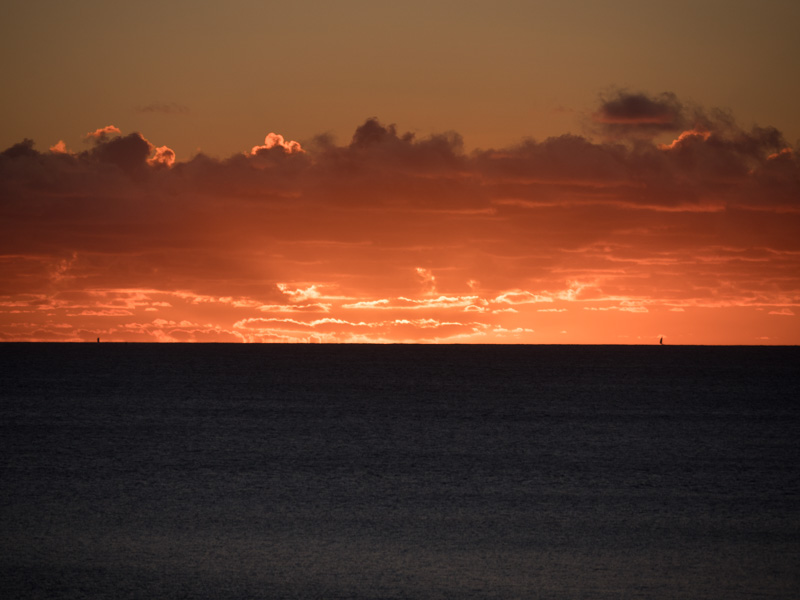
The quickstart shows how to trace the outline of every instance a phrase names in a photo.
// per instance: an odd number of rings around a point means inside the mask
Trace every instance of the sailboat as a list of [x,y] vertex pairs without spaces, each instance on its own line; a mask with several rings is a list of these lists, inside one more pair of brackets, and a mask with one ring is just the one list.
[[661,336],[659,344],[660,343],[662,346],[663,344],[663,336],[662,338]]

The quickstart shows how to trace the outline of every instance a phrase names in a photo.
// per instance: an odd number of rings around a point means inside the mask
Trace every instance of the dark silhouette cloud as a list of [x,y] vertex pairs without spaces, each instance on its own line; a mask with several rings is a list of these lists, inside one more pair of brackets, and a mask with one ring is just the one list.
[[653,96],[642,93],[634,93],[623,90],[618,90],[610,96],[601,98],[601,106],[592,116],[593,120],[606,134],[614,136],[627,136],[631,135],[650,136],[667,131],[679,131],[687,125],[686,109],[674,94],[666,92]]
[[13,145],[2,152],[1,156],[11,159],[24,158],[22,157],[32,158],[38,156],[38,152],[33,149],[34,145],[34,141],[26,138],[22,141]]
[[396,129],[395,125],[384,126],[374,117],[366,120],[365,123],[357,128],[352,138],[350,146],[356,148],[368,148],[369,146],[398,140]]
[[144,167],[148,158],[155,148],[139,133],[133,133],[126,136],[118,136],[111,139],[100,139],[93,149],[88,152],[90,158],[97,161],[111,163],[128,172],[134,171]]
[[630,93],[619,90],[613,98],[605,99],[596,115],[596,119],[601,122],[611,124],[638,124],[662,126],[672,129],[678,128],[683,108],[675,95],[670,93],[663,93],[658,96],[650,97],[642,93]]

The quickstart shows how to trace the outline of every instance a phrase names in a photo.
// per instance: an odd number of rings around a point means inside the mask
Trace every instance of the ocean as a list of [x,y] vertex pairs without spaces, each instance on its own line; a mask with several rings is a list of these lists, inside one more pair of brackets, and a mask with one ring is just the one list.
[[800,598],[800,347],[606,346],[231,345],[223,344],[5,344],[0,344],[0,588],[1,598],[396,599],[741,599]]

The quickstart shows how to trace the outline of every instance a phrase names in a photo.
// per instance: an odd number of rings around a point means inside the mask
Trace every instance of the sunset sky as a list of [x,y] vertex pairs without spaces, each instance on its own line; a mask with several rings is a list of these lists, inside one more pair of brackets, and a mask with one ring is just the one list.
[[0,21],[3,83],[0,137],[0,341],[106,341],[572,343],[669,344],[800,344],[800,4],[794,0],[658,2],[494,1],[317,2],[191,1],[118,3],[9,0]]

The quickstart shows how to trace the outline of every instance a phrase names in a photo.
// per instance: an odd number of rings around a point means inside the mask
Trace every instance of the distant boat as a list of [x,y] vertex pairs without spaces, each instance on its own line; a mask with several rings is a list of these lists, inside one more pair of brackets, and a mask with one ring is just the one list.
[[662,338],[661,336],[659,344],[660,343],[662,346],[663,344],[663,336]]

